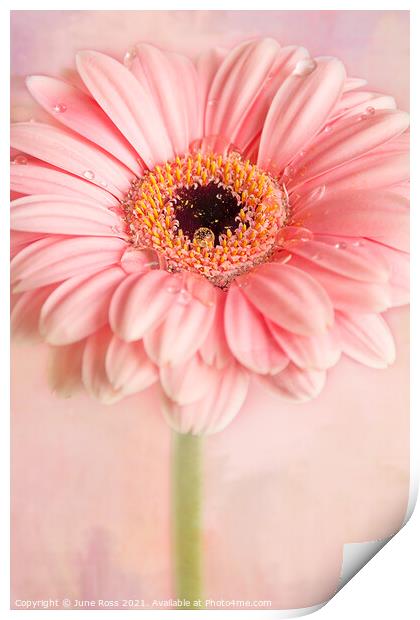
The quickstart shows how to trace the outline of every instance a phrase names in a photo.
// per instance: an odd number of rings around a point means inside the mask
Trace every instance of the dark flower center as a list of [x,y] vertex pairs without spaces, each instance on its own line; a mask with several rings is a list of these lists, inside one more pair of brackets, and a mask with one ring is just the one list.
[[214,235],[217,244],[220,235],[238,227],[238,222],[237,218],[241,209],[241,205],[236,196],[228,189],[214,182],[210,182],[206,185],[199,185],[180,189],[173,200],[173,205],[175,209],[175,216],[183,233],[192,239],[199,229],[210,229]]

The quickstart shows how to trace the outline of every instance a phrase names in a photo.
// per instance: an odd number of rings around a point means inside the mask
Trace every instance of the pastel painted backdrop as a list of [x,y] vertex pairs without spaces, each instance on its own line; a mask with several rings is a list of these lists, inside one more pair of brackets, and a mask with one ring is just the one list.
[[[243,412],[224,432],[205,440],[205,495],[206,597],[216,599],[271,599],[273,608],[307,607],[327,600],[336,590],[341,569],[343,543],[381,539],[398,531],[407,508],[409,473],[408,364],[408,309],[402,308],[386,313],[397,342],[397,362],[386,371],[369,369],[344,358],[329,374],[328,385],[317,400],[305,405],[288,405],[254,386]],[[50,393],[46,383],[46,353],[43,344],[16,343],[13,347],[12,369],[13,483],[12,607],[17,599],[77,598],[82,599],[167,599],[172,597],[169,506],[170,492],[170,431],[158,412],[155,389],[107,408],[81,394],[63,402]],[[242,39],[258,35],[276,36],[283,44],[303,44],[314,55],[340,55],[350,75],[369,79],[371,88],[393,94],[400,108],[408,110],[409,13],[405,11],[165,12],[20,11],[12,13],[12,120],[43,119],[45,114],[32,104],[24,88],[24,77],[31,73],[71,76],[74,70],[73,53],[82,48],[100,49],[121,59],[132,43],[143,40],[193,55],[213,45],[229,46]]]

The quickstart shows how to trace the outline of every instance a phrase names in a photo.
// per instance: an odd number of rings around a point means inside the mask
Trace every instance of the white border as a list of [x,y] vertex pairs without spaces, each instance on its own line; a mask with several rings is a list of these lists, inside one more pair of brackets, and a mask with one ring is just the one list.
[[[420,542],[420,512],[418,508],[402,532],[397,534],[372,561],[316,615],[319,620],[349,620],[355,617],[368,618],[372,617],[393,620],[396,616],[401,620],[418,617],[417,585]],[[420,203],[417,159],[418,139],[416,112],[419,108],[418,83],[419,67],[416,59],[420,58],[418,18],[419,10],[410,2],[370,2],[368,7],[365,2],[325,2],[315,7],[309,2],[295,1],[287,6],[272,2],[251,3],[214,0],[198,5],[190,0],[178,3],[157,1],[148,4],[134,0],[116,3],[96,0],[89,2],[89,10],[195,10],[199,9],[232,10],[411,10],[412,20],[412,107],[413,113],[412,168],[412,272],[418,267],[420,233],[418,225]],[[0,389],[2,408],[0,436],[3,444],[0,454],[2,497],[7,498],[9,494],[9,423],[7,413],[9,409],[9,384],[8,376],[9,358],[8,337],[9,307],[4,301],[8,274],[8,236],[9,224],[6,206],[8,202],[8,185],[4,181],[8,173],[2,175],[1,223],[2,241],[0,245],[1,272],[6,277],[2,281],[3,300],[0,309],[1,342],[0,363],[1,372]],[[8,136],[9,102],[9,10],[85,10],[87,3],[74,0],[70,3],[55,0],[32,2],[14,0],[2,4],[0,10],[0,29],[2,93],[0,101],[1,136]],[[412,324],[412,357],[411,482],[410,504],[407,515],[408,519],[414,506],[414,498],[418,488],[420,431],[415,413],[420,411],[418,371],[420,367],[418,357],[419,330],[416,319]],[[16,618],[26,612],[9,609],[9,572],[2,569],[0,583],[0,608],[3,618]],[[217,614],[218,620],[246,615],[258,618],[269,617],[286,617],[279,611],[239,611],[219,612],[207,611],[195,613]],[[9,554],[9,512],[4,501],[0,513],[2,534],[1,557],[7,565]],[[100,613],[103,618],[116,616],[112,611],[50,611],[47,617],[52,620],[64,613],[66,618],[82,619]],[[8,171],[9,157],[7,140],[0,140],[0,170]],[[412,278],[412,316],[420,317],[416,286]],[[159,612],[159,618],[174,620],[185,616],[183,611]],[[145,620],[157,618],[154,612],[144,611],[140,616]],[[33,611],[34,616],[45,619],[44,611]]]

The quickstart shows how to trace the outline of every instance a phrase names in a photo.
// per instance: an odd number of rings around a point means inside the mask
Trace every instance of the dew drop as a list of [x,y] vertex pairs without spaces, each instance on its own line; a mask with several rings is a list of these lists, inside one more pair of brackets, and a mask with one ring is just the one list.
[[332,125],[328,124],[324,127],[324,132],[327,132],[328,133],[332,131]]
[[187,290],[187,289],[183,288],[179,291],[178,299],[177,300],[179,304],[185,305],[189,303],[191,301],[192,297],[191,293]]
[[209,107],[214,107],[216,103],[216,99],[210,99],[212,100],[208,100],[207,105]]
[[133,48],[132,48],[125,53],[123,60],[123,64],[128,68],[130,68],[137,54],[135,49]]
[[303,59],[298,61],[292,74],[298,76],[303,77],[308,75],[312,73],[316,69],[317,65],[316,61],[312,58]]
[[308,200],[308,202],[314,202],[319,200],[323,198],[324,195],[326,190],[326,185],[322,185],[318,187],[309,195]]
[[343,249],[347,248],[347,243],[343,242],[338,242],[334,244],[334,247],[337,249]]
[[24,165],[26,165],[28,162],[27,158],[23,155],[17,155],[12,161],[13,164]]
[[295,172],[295,170],[293,166],[289,165],[290,166],[286,166],[284,170],[284,175],[290,178],[292,178]]
[[375,114],[375,108],[371,106],[370,106],[366,108],[366,113],[371,116]]
[[364,114],[360,115],[357,119],[358,121],[362,121],[367,119],[368,117],[368,115],[367,114]]
[[87,170],[83,172],[83,177],[89,180],[93,180],[95,177],[95,175],[93,171],[91,170]]
[[56,113],[63,113],[67,110],[67,106],[65,104],[61,103],[58,103],[53,106],[53,112]]
[[105,188],[108,187],[108,183],[104,180],[101,180],[100,183],[101,186]]
[[236,283],[237,281],[237,286],[240,288],[245,288],[249,286],[249,278],[245,276],[240,276],[242,277],[237,278]]

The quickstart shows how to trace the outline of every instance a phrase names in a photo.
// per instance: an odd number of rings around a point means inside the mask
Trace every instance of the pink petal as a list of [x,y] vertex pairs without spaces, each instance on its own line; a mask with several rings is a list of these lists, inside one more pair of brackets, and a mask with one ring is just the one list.
[[330,237],[325,237],[321,240],[317,239],[294,243],[288,246],[288,252],[306,259],[323,268],[353,279],[371,282],[387,282],[389,278],[389,269],[385,260],[367,247],[361,245],[359,240],[354,241],[346,238]]
[[304,206],[307,201],[314,202],[327,191],[329,193],[340,191],[364,189],[368,191],[374,189],[387,187],[404,181],[409,178],[409,156],[408,145],[402,145],[397,137],[380,146],[369,153],[326,172],[308,181],[294,179],[290,185],[289,190],[297,191],[303,198],[296,204],[296,208]]
[[205,112],[206,110],[209,92],[214,78],[223,60],[226,56],[227,52],[224,48],[216,47],[208,50],[199,55],[196,62],[196,66],[198,79],[199,118],[199,126],[200,132],[204,135]]
[[321,393],[326,381],[326,374],[325,370],[304,369],[299,368],[292,363],[290,363],[285,370],[274,376],[268,376],[264,378],[264,382],[284,399],[296,402],[306,402],[315,398]]
[[386,262],[390,270],[389,284],[391,300],[391,306],[401,306],[410,303],[410,256],[407,254],[382,245],[371,242],[372,250],[379,254]]
[[111,326],[114,332],[120,336],[123,340],[130,341],[141,339],[148,330],[162,321],[174,302],[174,296],[170,289],[173,276],[162,270],[152,270],[145,273],[134,273],[126,277],[113,296],[110,308],[109,317]]
[[385,190],[366,191],[356,190],[325,195],[313,205],[309,204],[298,211],[291,223],[304,226],[315,232],[331,235],[340,235],[366,237],[403,251],[408,251],[409,245],[409,225],[408,200],[395,193]]
[[50,387],[54,393],[63,398],[68,398],[80,390],[83,386],[81,374],[82,370],[82,361],[85,344],[85,340],[69,345],[49,348],[48,376],[48,380]]
[[158,377],[158,372],[154,364],[150,361],[145,352],[143,343],[139,341],[128,343],[114,335],[110,342],[106,355],[105,362],[106,372],[109,380],[115,390],[120,391],[124,394],[133,394],[144,390],[157,381]]
[[[135,153],[95,101],[79,89],[58,79],[46,76],[30,76],[26,81],[28,89],[37,102],[59,122],[101,147],[127,166],[133,173],[138,175],[143,172]],[[63,111],[57,112],[55,108],[59,108]]]
[[262,129],[265,117],[275,93],[299,60],[308,56],[308,52],[302,48],[291,47],[281,49],[279,44],[275,40],[267,38],[240,44],[229,53],[216,73],[208,94],[205,127],[205,135],[222,135],[241,148],[245,148]]
[[92,200],[105,207],[117,206],[118,202],[113,195],[101,188],[89,182],[61,171],[57,169],[33,163],[29,163],[25,165],[11,165],[11,178],[10,182],[11,188],[23,194],[49,194],[69,196],[74,196],[77,198]]
[[353,279],[328,270],[305,259],[294,256],[290,264],[307,272],[312,278],[318,282],[328,294],[333,306],[338,309],[351,312],[381,312],[390,307],[391,303],[390,292],[388,283],[376,282],[370,282]]
[[93,333],[108,322],[109,305],[114,291],[118,285],[126,276],[123,270],[118,267],[112,267],[92,276],[78,276],[71,278],[57,287],[44,304],[41,312],[40,323],[40,333],[48,343],[56,345],[69,344],[80,340]]
[[87,339],[82,362],[82,378],[86,391],[92,396],[100,401],[104,404],[112,404],[124,397],[124,394],[119,390],[114,389],[109,380],[107,374],[105,364],[106,357],[109,345],[112,338],[112,334],[107,326],[93,334]]
[[34,195],[17,199],[12,202],[11,217],[11,226],[12,230],[68,235],[121,236],[118,226],[122,223],[114,212],[97,204],[90,200],[56,195]]
[[337,329],[341,339],[341,345],[344,353],[361,363],[374,368],[385,368],[394,362],[395,358],[395,346],[392,334],[387,324],[381,316],[374,314],[348,314],[337,313],[336,319]]
[[344,93],[332,111],[329,119],[334,119],[351,116],[357,114],[373,114],[372,110],[385,109],[396,109],[396,103],[393,97],[369,91],[349,91],[351,92]]
[[126,167],[91,143],[67,130],[41,123],[24,122],[11,125],[11,145],[21,151],[73,174],[89,180],[94,184],[104,187],[118,198],[122,198],[127,190],[132,179],[132,175]]
[[347,77],[344,83],[343,92],[344,93],[351,91],[364,86],[368,83],[366,79],[359,78]]
[[47,238],[47,235],[39,232],[34,232],[20,231],[10,230],[10,243],[11,249],[10,253],[12,258],[18,253],[32,243],[41,239]]
[[227,296],[223,291],[217,294],[215,310],[213,322],[206,338],[200,348],[200,354],[207,365],[214,366],[219,369],[224,367],[225,365],[233,360],[231,352],[227,343],[225,332],[224,321],[225,303]]
[[301,368],[314,369],[322,370],[334,366],[339,360],[341,353],[338,341],[334,333],[330,330],[324,333],[309,337],[301,336],[287,331],[270,321],[266,321],[272,336],[277,342],[284,352],[293,363]]
[[248,373],[238,365],[232,364],[219,372],[219,383],[200,401],[185,405],[180,405],[172,401],[165,395],[162,400],[162,406],[163,414],[169,425],[178,432],[185,433],[189,432],[195,435],[207,435],[221,431],[230,423],[240,410],[246,398],[249,381]]
[[[289,265],[274,263],[267,263],[245,277],[242,283],[245,295],[263,315],[277,324],[292,332],[307,336],[324,331],[333,323],[333,309],[329,298],[323,287],[307,273]],[[312,312],[307,312],[310,307]]]
[[354,116],[337,121],[328,132],[323,132],[310,147],[307,152],[299,161],[299,168],[296,172],[297,176],[303,172],[307,180],[363,155],[405,131],[409,124],[409,117],[405,112],[390,110],[380,110],[372,115]]
[[236,285],[232,284],[228,290],[225,311],[225,331],[228,344],[236,359],[246,367],[255,372],[265,374],[275,374],[287,366],[289,360],[282,349],[278,346],[276,341],[272,336],[266,325],[262,314],[255,309]]
[[197,353],[187,361],[173,366],[165,365],[160,368],[160,378],[162,387],[168,397],[173,401],[181,405],[185,405],[193,403],[203,398],[215,388],[219,375],[218,370],[206,364]]
[[275,174],[279,173],[316,133],[322,127],[340,96],[345,78],[345,71],[341,62],[336,59],[318,59],[316,68],[310,73],[305,75],[293,74],[287,78],[279,89],[272,103],[265,122],[260,144],[258,159],[258,165]]
[[108,116],[135,149],[149,168],[153,168],[157,164],[172,159],[174,155],[170,139],[159,111],[146,86],[140,83],[130,71],[120,63],[108,56],[94,51],[83,51],[78,54],[76,60],[79,73],[90,92]]
[[39,320],[42,306],[57,286],[53,285],[23,293],[18,299],[14,305],[11,315],[11,329],[13,336],[22,339],[40,340],[39,325]]
[[207,305],[193,297],[185,299],[185,293],[182,291],[172,298],[171,308],[160,325],[145,334],[144,341],[146,350],[149,356],[158,366],[168,365],[177,365],[187,360],[196,353],[206,338],[214,318],[215,307]]
[[183,154],[187,152],[190,142],[199,136],[198,125],[198,81],[196,69],[191,60],[184,56],[161,50],[152,45],[143,43],[137,45],[135,49],[136,53],[130,68],[143,88],[147,88],[153,103],[161,117],[172,145],[173,152],[177,154]]
[[122,253],[126,246],[126,242],[118,238],[106,237],[79,237],[67,239],[52,236],[33,243],[28,247],[20,252],[13,260],[11,264],[11,275],[12,283],[17,283],[14,289],[17,292],[28,290],[64,280],[72,277],[96,273],[114,264],[119,263]]

